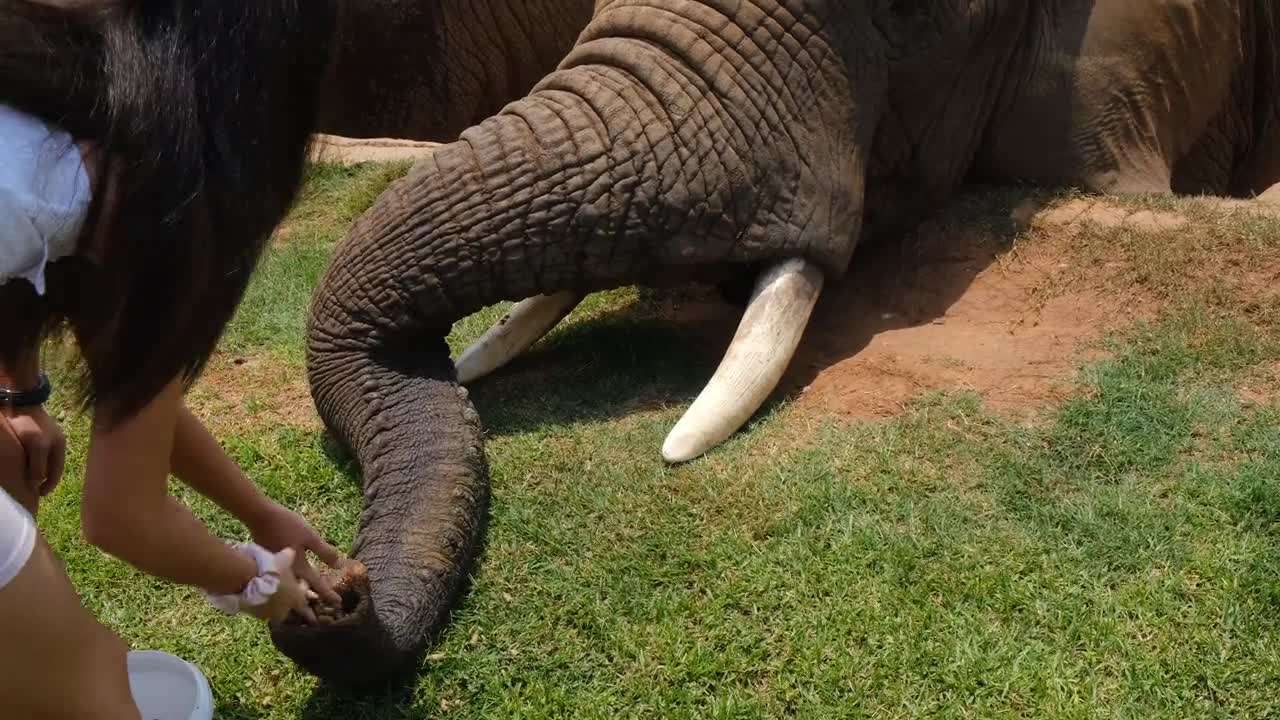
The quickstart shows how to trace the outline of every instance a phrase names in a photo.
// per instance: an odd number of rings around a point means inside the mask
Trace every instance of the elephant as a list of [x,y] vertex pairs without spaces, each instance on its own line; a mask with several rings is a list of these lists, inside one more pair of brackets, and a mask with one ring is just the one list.
[[[691,282],[718,283],[749,272],[756,278],[739,325],[719,367],[662,444],[662,458],[671,464],[692,460],[730,437],[761,407],[789,362],[824,285],[844,276],[862,236],[910,229],[970,180],[995,178],[1108,193],[1203,193],[1246,197],[1272,185],[1280,172],[1280,27],[1272,0],[602,0],[564,58],[525,94],[422,159],[382,194],[337,246],[313,297],[306,328],[307,373],[316,409],[333,438],[352,453],[362,472],[365,506],[351,554],[367,568],[367,583],[355,611],[329,626],[275,625],[272,640],[297,664],[323,679],[346,684],[373,683],[406,669],[444,625],[465,584],[483,536],[490,493],[481,422],[464,386],[497,369],[538,340],[589,293],[632,284],[660,288]],[[516,301],[509,314],[454,362],[444,338],[457,320],[500,301]]]
[[329,43],[329,62],[321,86],[315,130],[320,133],[356,138],[392,137],[399,139],[438,142],[455,140],[461,131],[498,112],[506,103],[522,96],[566,55],[592,15],[596,0],[343,0],[334,7],[336,35]]

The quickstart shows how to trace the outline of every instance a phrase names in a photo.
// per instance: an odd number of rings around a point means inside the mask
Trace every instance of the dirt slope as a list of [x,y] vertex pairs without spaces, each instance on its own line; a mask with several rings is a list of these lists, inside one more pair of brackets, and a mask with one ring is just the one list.
[[[1254,242],[1280,228],[1280,197],[1263,196],[1252,202],[1188,199],[1114,200],[1004,191],[970,193],[908,237],[869,244],[856,256],[847,277],[827,288],[781,389],[806,412],[868,419],[896,414],[912,399],[930,391],[973,391],[993,410],[1014,413],[1056,401],[1083,360],[1099,355],[1097,342],[1107,333],[1153,316],[1191,289],[1217,282],[1253,298],[1260,309],[1280,304],[1280,260],[1275,260],[1274,240]],[[318,156],[342,162],[412,158],[428,153],[434,144],[325,137],[318,147]],[[682,296],[671,319],[704,327],[714,333],[730,333],[735,311],[705,293]],[[1246,391],[1260,397],[1267,389],[1255,387]]]

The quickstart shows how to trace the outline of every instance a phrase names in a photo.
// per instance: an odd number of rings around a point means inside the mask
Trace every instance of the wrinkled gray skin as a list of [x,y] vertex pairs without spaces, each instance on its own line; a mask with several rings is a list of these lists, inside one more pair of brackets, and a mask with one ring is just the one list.
[[456,378],[444,339],[454,321],[496,302],[569,289],[587,292],[627,285],[712,280],[787,258],[807,258],[833,280],[843,275],[864,230],[907,228],[935,209],[968,177],[1021,178],[1047,184],[1075,183],[1092,190],[1249,194],[1278,179],[1276,20],[1272,0],[844,0],[606,0],[568,57],[526,97],[466,131],[393,185],[353,227],[317,290],[308,329],[308,367],[317,409],[334,435],[352,449],[363,471],[367,505],[353,554],[370,568],[372,604],[341,627],[301,630],[285,650],[314,672],[340,682],[406,665],[444,622],[481,538],[488,490],[480,421]]
[[495,114],[507,103],[523,96],[563,58],[591,17],[595,0],[344,0],[339,3],[338,33],[319,103],[318,132],[356,138],[386,137],[439,142],[455,140],[461,131]]
[[[523,96],[565,56],[594,13],[595,0],[341,0],[337,5],[336,37],[317,40],[328,45],[329,65],[322,86],[314,132],[356,138],[386,137],[439,142],[455,140],[461,131],[500,111],[504,105]],[[422,643],[421,632],[411,638],[382,636],[366,627],[334,627],[327,642],[317,644],[287,625],[278,624],[272,627],[273,642],[303,666],[339,684],[362,686],[379,682],[404,663],[407,647]],[[438,569],[452,588],[457,585],[459,566]],[[467,512],[478,514],[487,497],[477,496]],[[450,557],[455,564],[466,554],[461,546]],[[464,542],[474,546],[474,529]],[[344,633],[354,633],[354,640],[340,640]],[[367,597],[360,613],[367,614]],[[469,462],[484,463],[479,455]],[[446,599],[436,598],[443,608]]]

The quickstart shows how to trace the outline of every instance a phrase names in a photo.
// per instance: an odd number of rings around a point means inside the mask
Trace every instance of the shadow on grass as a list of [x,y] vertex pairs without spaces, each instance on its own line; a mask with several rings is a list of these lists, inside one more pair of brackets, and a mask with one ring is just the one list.
[[412,683],[404,683],[398,686],[390,687],[373,694],[360,694],[350,693],[324,685],[319,686],[308,700],[299,717],[303,720],[328,720],[339,717],[355,720],[363,718],[393,719],[398,718],[421,717],[421,713],[413,710],[414,691]]
[[321,681],[312,692],[300,716],[304,720],[328,720],[339,717],[352,719],[423,718],[421,709],[415,709],[416,689],[422,676],[430,671],[428,657],[434,648],[439,646],[456,625],[456,618],[472,602],[475,579],[483,566],[488,550],[490,515],[486,507],[479,535],[479,544],[464,571],[462,581],[447,601],[445,618],[427,638],[417,658],[410,664],[389,675],[379,678],[379,683],[357,688],[343,687]]
[[362,487],[361,471],[357,463],[353,453],[349,452],[333,435],[326,430],[322,430],[319,436],[321,452],[343,476],[357,487]]
[[[690,403],[712,375],[732,337],[742,309],[725,298],[745,301],[751,277],[723,288],[724,294],[704,287],[639,291],[638,301],[608,314],[562,327],[506,367],[472,385],[473,397],[488,433],[501,435],[618,418],[636,411]],[[1011,210],[1031,193],[1016,187],[976,188],[959,195],[945,213],[913,233],[868,238],[853,257],[847,277],[827,285],[793,361],[778,388],[757,417],[798,393],[825,369],[857,354],[879,333],[929,324],[944,316],[979,274],[1010,249],[1018,230],[1010,218]]]
[[[566,326],[497,373],[472,385],[472,395],[488,435],[504,435],[570,424],[597,422],[621,417],[640,410],[653,409],[694,397],[713,370],[733,328],[737,312],[730,306],[710,307],[701,323],[672,322],[659,300],[648,292],[642,292],[638,301],[607,315]],[[689,302],[707,302],[695,297]]]
[[827,368],[859,354],[878,334],[928,325],[944,317],[952,306],[966,293],[976,278],[1012,248],[1019,231],[1010,215],[1016,206],[1029,198],[1048,194],[1011,185],[963,189],[945,210],[910,233],[867,238],[855,254],[845,277],[827,286],[811,318],[804,338],[775,395],[776,399],[794,396]]

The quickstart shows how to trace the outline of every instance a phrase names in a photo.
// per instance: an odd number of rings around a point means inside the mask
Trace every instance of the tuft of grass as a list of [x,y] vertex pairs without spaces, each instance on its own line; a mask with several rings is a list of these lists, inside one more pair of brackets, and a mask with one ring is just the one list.
[[[476,388],[473,396],[488,430],[494,499],[487,547],[471,592],[412,687],[378,697],[350,697],[319,686],[275,651],[259,622],[219,617],[191,591],[156,582],[78,542],[78,498],[86,436],[84,419],[69,417],[69,477],[41,513],[41,525],[91,608],[133,646],[169,650],[197,663],[213,682],[220,720],[455,718],[1097,717],[1270,718],[1280,713],[1280,405],[1241,402],[1230,388],[1244,374],[1280,359],[1280,329],[1258,321],[1235,293],[1213,306],[1191,300],[1107,341],[1108,357],[1083,368],[1070,399],[1032,424],[1017,424],[986,411],[975,396],[940,394],[921,398],[901,417],[880,423],[798,425],[809,420],[776,405],[718,450],[692,463],[668,468],[657,456],[662,437],[714,366],[721,344],[666,322],[653,298],[629,288],[593,296],[535,350]],[[376,167],[317,169],[297,211],[294,234],[274,246],[226,345],[243,355],[301,373],[297,353],[307,292],[344,225],[395,172]],[[274,497],[305,514],[334,542],[349,547],[362,505],[354,471],[321,433],[250,416],[222,441],[242,468]],[[457,351],[505,309],[497,305],[455,326],[449,342]],[[228,540],[244,530],[204,500],[174,488]]]

